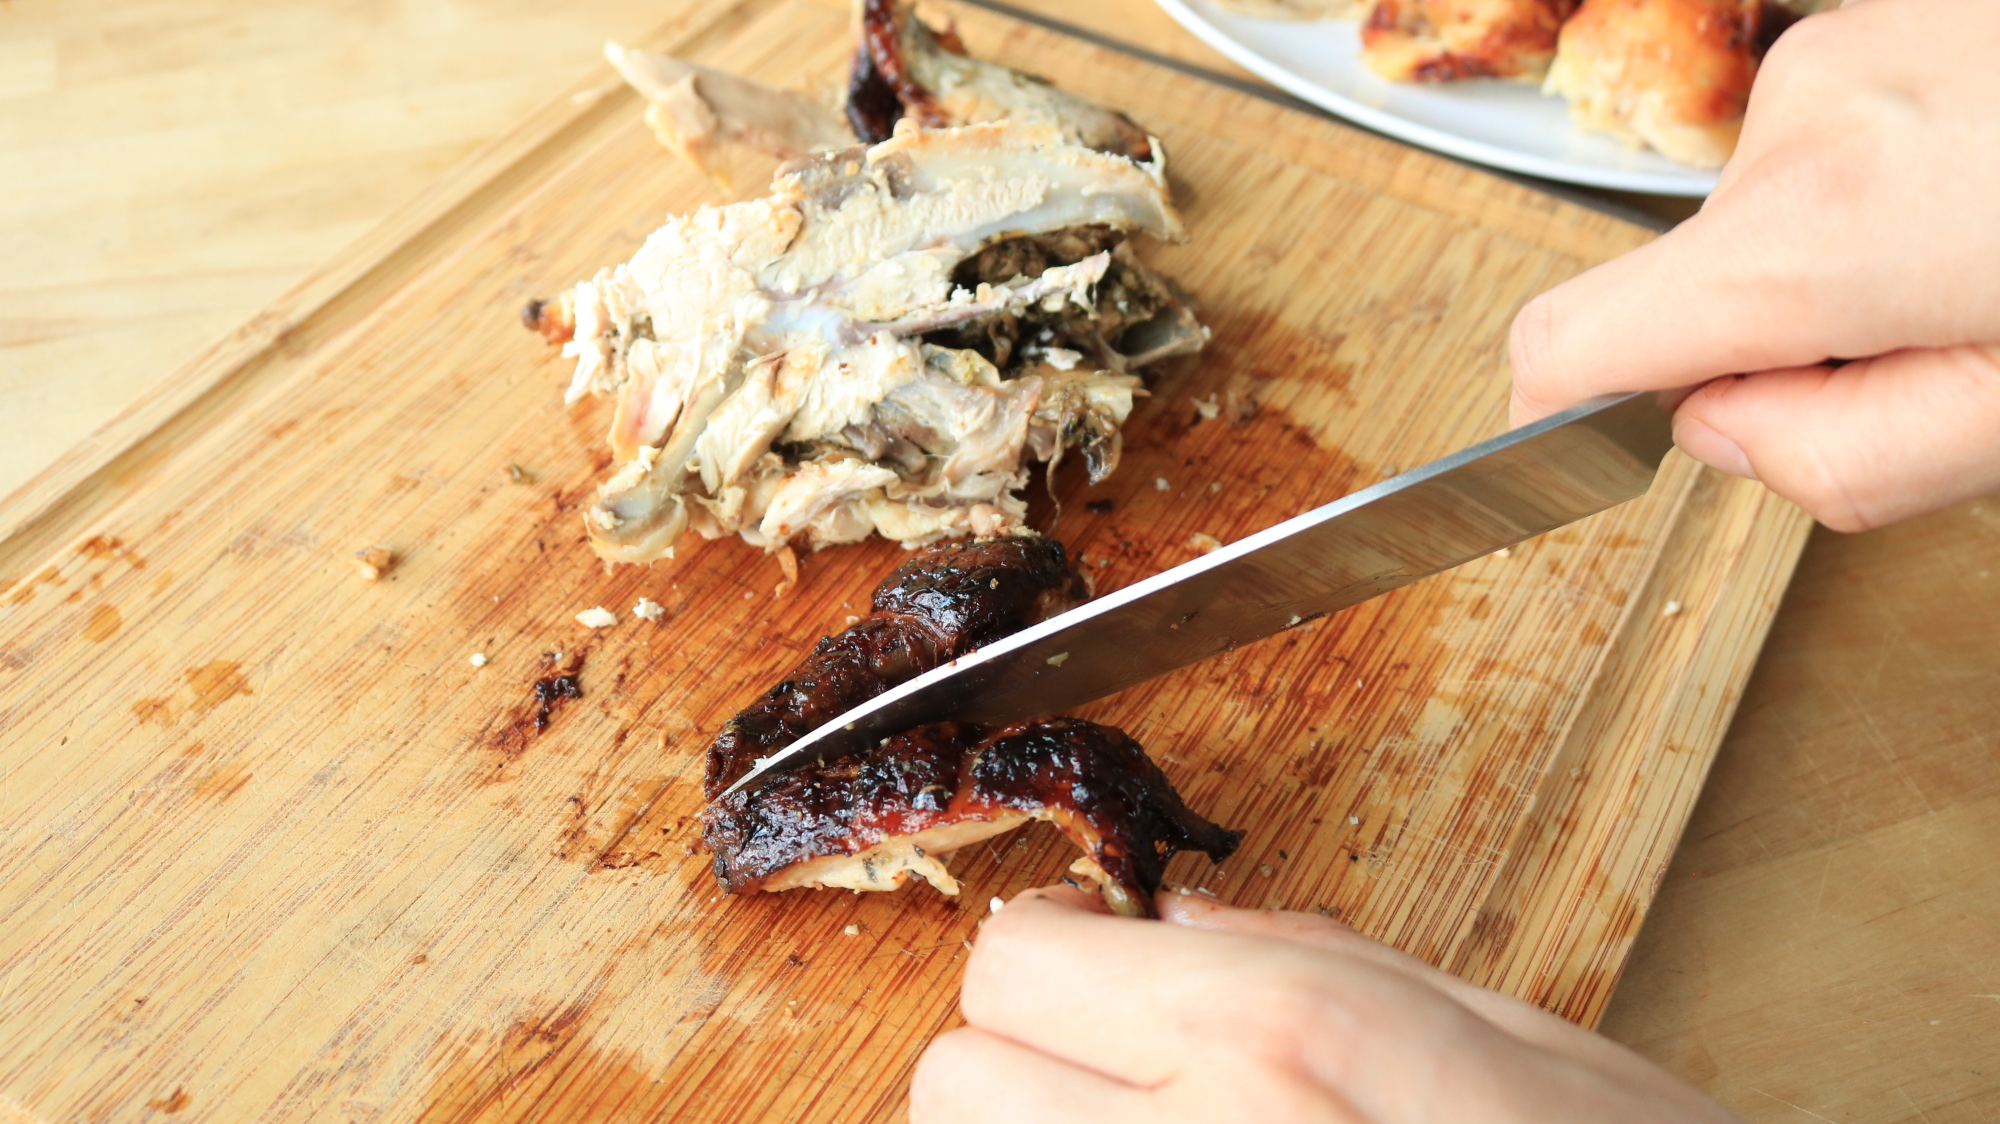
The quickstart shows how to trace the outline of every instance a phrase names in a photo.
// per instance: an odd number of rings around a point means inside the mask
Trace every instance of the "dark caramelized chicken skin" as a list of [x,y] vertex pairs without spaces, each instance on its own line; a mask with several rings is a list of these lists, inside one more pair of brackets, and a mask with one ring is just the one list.
[[924,128],[940,128],[1005,119],[1030,120],[1059,127],[1071,142],[1143,162],[1154,160],[1153,142],[1145,130],[1125,115],[1063,91],[1040,78],[970,57],[953,29],[933,29],[917,18],[910,0],[860,0],[860,39],[851,66],[846,109],[849,123],[863,143],[873,144],[888,139],[905,117]]
[[894,686],[960,655],[1057,614],[1085,600],[1090,594],[1084,578],[1070,568],[1060,541],[1040,537],[1014,536],[982,541],[945,543],[923,550],[895,570],[875,591],[872,614],[837,636],[824,637],[806,660],[758,701],[734,716],[711,746],[706,764],[705,791],[711,800],[752,765],[825,722]]
[[1053,823],[1085,852],[1071,870],[1097,881],[1113,910],[1148,917],[1168,858],[1181,850],[1200,850],[1219,860],[1232,852],[1240,837],[1191,812],[1137,743],[1118,730],[1071,718],[1039,718],[998,729],[949,722],[920,727],[872,747],[792,768],[753,790],[717,795],[756,762],[843,711],[926,670],[1080,602],[1087,591],[1054,539],[1012,537],[929,549],[899,568],[875,593],[875,614],[821,644],[793,674],[731,720],[709,751],[704,841],[715,856],[716,874],[732,892],[812,886],[870,890],[896,890],[914,873],[950,895],[959,889],[942,858],[965,845],[1037,819]]

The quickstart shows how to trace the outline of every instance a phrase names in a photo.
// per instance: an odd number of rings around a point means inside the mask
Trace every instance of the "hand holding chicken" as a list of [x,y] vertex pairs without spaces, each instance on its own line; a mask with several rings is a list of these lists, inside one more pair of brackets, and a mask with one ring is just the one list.
[[986,923],[967,968],[962,1004],[969,1026],[938,1037],[920,1063],[910,1092],[913,1124],[1176,1122],[1540,1124],[1721,1124],[1735,1117],[1685,1084],[1617,1045],[1524,1002],[1476,987],[1319,915],[1230,909],[1188,894],[1160,894],[1162,924],[1112,916],[1079,891],[1059,887],[1020,895]]

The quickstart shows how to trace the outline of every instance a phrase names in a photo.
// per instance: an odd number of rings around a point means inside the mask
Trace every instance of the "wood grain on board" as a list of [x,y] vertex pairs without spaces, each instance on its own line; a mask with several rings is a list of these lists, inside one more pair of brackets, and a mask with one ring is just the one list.
[[374,5],[218,0],[7,0],[0,11],[0,298],[0,493],[10,492],[212,341],[232,330],[484,143],[600,62],[599,43],[649,30],[679,4],[652,0],[422,0]]
[[[576,509],[602,471],[602,405],[560,406],[565,364],[515,322],[519,304],[625,257],[663,217],[721,197],[652,142],[629,95],[600,78],[581,98],[558,100],[130,413],[112,433],[0,509],[0,959],[0,1105],[39,1118],[559,1120],[893,1120],[921,1045],[952,1020],[959,966],[988,898],[1055,880],[1070,857],[1053,833],[1030,828],[959,856],[965,893],[720,895],[696,846],[700,754],[710,730],[853,612],[901,552],[880,542],[816,554],[785,598],[775,564],[734,540],[698,545],[673,563],[605,572],[584,545]],[[1807,525],[1796,510],[1675,456],[1649,498],[1084,710],[1142,740],[1195,808],[1248,836],[1229,863],[1180,858],[1169,876],[1241,905],[1328,909],[1398,946],[1591,1023],[1600,1013],[1747,674]],[[1493,433],[1505,422],[1504,328],[1534,291],[1646,239],[1646,232],[1469,169],[977,8],[952,7],[970,47],[1132,110],[1165,141],[1195,240],[1146,252],[1200,297],[1216,338],[1207,356],[1165,377],[1129,424],[1126,462],[1104,487],[1061,478],[1062,517],[1042,516],[1109,590],[1191,556],[1196,533],[1230,539]],[[836,76],[846,51],[843,6],[791,0],[687,4],[652,44],[773,82]],[[575,666],[584,694],[537,722],[536,680]],[[361,581],[349,555],[377,543],[400,556],[383,581]],[[1202,419],[1196,398],[1254,400],[1254,417]],[[621,625],[592,633],[572,617],[600,603],[621,610]],[[641,595],[668,606],[657,626],[629,616]]]

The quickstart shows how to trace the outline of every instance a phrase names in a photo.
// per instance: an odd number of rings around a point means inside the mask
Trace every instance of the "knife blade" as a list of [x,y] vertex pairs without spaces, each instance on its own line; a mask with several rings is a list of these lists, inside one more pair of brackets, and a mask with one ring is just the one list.
[[1606,509],[1647,492],[1672,441],[1669,412],[1652,393],[1600,397],[1373,485],[1006,637],[876,696],[760,761],[727,791],[735,791],[782,767],[943,719],[1000,725],[1069,709],[1294,627]]

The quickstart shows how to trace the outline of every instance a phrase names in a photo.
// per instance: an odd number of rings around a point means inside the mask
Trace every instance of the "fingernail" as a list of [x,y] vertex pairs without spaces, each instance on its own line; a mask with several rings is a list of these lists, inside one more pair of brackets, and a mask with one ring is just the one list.
[[1731,474],[1755,480],[1759,478],[1747,455],[1735,441],[1699,420],[1690,419],[1677,419],[1672,430],[1676,444],[1697,460]]

